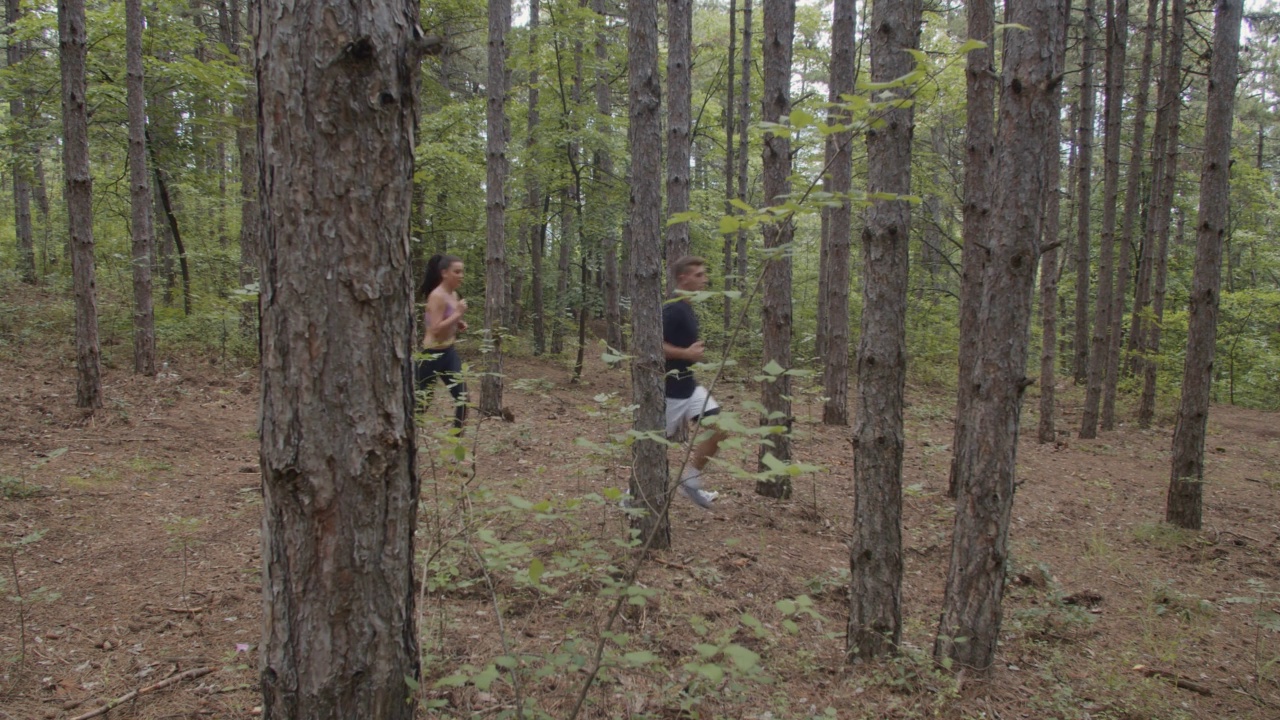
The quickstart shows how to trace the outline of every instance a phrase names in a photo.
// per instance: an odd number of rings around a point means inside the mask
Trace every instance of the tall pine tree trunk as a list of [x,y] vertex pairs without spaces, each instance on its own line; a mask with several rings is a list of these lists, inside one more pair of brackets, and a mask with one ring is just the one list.
[[542,355],[546,350],[546,333],[543,266],[545,247],[545,232],[547,220],[537,152],[537,133],[540,120],[539,104],[539,70],[537,60],[540,20],[540,0],[531,0],[529,7],[529,60],[526,159],[528,198],[528,211],[532,220],[526,227],[530,248],[534,355]]
[[506,37],[511,24],[511,0],[490,0],[488,16],[488,58],[486,132],[486,265],[483,365],[479,410],[482,415],[491,417],[501,415],[503,396],[503,375],[502,324],[507,304],[506,292],[505,185],[507,174],[506,144],[508,131],[505,106],[508,82]]
[[[818,354],[823,360],[824,424],[842,426],[849,424],[849,270],[852,235],[852,204],[847,196],[851,188],[853,131],[847,130],[828,135],[826,143],[828,190],[836,196],[839,206],[822,210],[828,228],[822,238],[820,256]],[[833,11],[830,102],[839,103],[843,95],[854,93],[856,0],[836,0]],[[850,124],[852,120],[848,112],[842,109],[831,116],[828,122]]]
[[[260,250],[261,218],[258,200],[258,148],[254,124],[258,96],[256,82],[250,82],[247,86],[245,96],[237,110],[238,124],[236,131],[236,143],[239,155],[241,219],[239,243],[240,247],[240,262],[239,283],[243,288],[254,284],[257,278],[256,267]],[[246,302],[241,304],[241,328],[247,336],[258,338],[257,303]],[[233,41],[236,45],[236,51],[246,66],[252,69],[252,58],[248,48],[241,48],[240,24],[237,3],[233,2]],[[246,15],[253,18],[255,3],[261,0],[248,0]]]
[[[667,223],[679,214],[688,212],[690,199],[690,179],[692,79],[691,74],[693,0],[667,0],[667,26],[668,30],[667,75],[668,116],[667,129]],[[667,296],[674,296],[675,282],[670,268],[676,261],[690,253],[689,222],[666,224]]]
[[1140,428],[1148,428],[1154,419],[1157,370],[1155,355],[1159,350],[1163,309],[1163,298],[1156,299],[1163,293],[1170,226],[1177,174],[1180,125],[1182,71],[1186,18],[1186,0],[1172,0],[1164,62],[1158,98],[1156,137],[1153,141],[1153,177],[1142,267],[1139,273],[1139,299],[1135,300],[1134,317],[1134,333],[1141,333],[1143,390],[1139,401],[1138,424]]
[[[1050,121],[1050,135],[1054,140],[1046,169],[1046,188],[1042,250],[1040,261],[1040,301],[1042,330],[1038,440],[1042,443],[1056,442],[1056,405],[1059,281],[1061,271],[1058,263],[1060,236],[1061,163],[1060,150],[1062,135],[1061,114],[1056,112]],[[1069,2],[1061,2],[1062,13],[1058,52],[1065,58],[1065,45],[1071,7]],[[1062,82],[1054,90],[1059,106],[1062,98]]]
[[89,157],[85,69],[87,46],[85,0],[59,0],[58,12],[64,143],[63,148],[66,193],[75,303],[75,334],[77,378],[76,406],[89,409],[102,407],[101,368],[98,332],[92,205],[92,179]]
[[[418,3],[350,3],[327,0],[262,0],[255,14],[262,221],[261,274],[262,342],[261,463],[263,478],[263,645],[261,667],[263,718],[410,720],[415,714],[420,662],[414,612],[413,539],[419,490],[414,467],[412,278],[409,235],[419,54],[414,36]],[[352,102],[352,98],[375,98],[377,103]]]
[[1202,500],[1204,477],[1204,447],[1209,407],[1221,281],[1222,254],[1228,219],[1232,129],[1243,0],[1217,0],[1205,124],[1204,166],[1201,177],[1196,261],[1189,301],[1188,338],[1183,377],[1181,402],[1172,444],[1171,475],[1166,508],[1166,521],[1183,528],[1200,529],[1202,521]]
[[[734,214],[733,200],[737,197],[735,186],[736,175],[735,146],[735,80],[737,41],[737,0],[729,0],[729,25],[726,92],[725,113],[725,154],[724,175],[725,191],[724,214],[729,216]],[[723,289],[727,291],[735,288],[732,279],[734,272],[734,233],[726,233],[722,235],[723,249],[723,263],[722,267]],[[732,299],[727,293],[722,299],[722,323],[726,339],[732,335],[733,319]]]
[[1086,394],[1079,436],[1086,439],[1096,438],[1101,400],[1108,362],[1112,324],[1110,314],[1113,308],[1115,235],[1118,203],[1125,61],[1128,21],[1128,0],[1106,0],[1107,6],[1105,53],[1103,210],[1098,267],[1098,286],[1089,358]]
[[145,130],[146,119],[142,51],[143,19],[141,0],[126,0],[127,96],[129,122],[128,143],[132,221],[132,268],[134,299],[134,371],[147,376],[156,374],[156,355],[154,318],[152,301],[151,266],[154,242],[153,220],[151,214],[150,184],[146,163]]
[[[773,251],[764,263],[762,314],[763,360],[766,366],[781,369],[762,384],[762,425],[775,427],[775,434],[770,435],[772,447],[762,445],[759,451],[759,467],[762,472],[769,467],[766,460],[769,455],[784,462],[790,459],[790,429],[791,423],[790,376],[781,371],[791,369],[792,302],[791,293],[792,268],[791,249],[782,249],[792,242],[794,226],[789,216],[764,225],[763,231],[765,251]],[[795,0],[765,0],[763,58],[764,78],[761,120],[765,122],[782,123],[790,114],[790,86],[795,8]],[[789,177],[791,169],[789,136],[766,131],[763,153],[764,195],[768,205],[781,205],[790,191]],[[783,499],[791,497],[790,477],[784,475],[756,482],[756,492],[765,496]]]
[[958,360],[959,378],[953,440],[953,458],[949,476],[948,497],[957,496],[956,469],[962,461],[958,454],[966,445],[963,440],[973,390],[968,381],[972,373],[977,351],[976,338],[977,307],[981,296],[981,280],[988,253],[984,250],[994,188],[991,177],[994,160],[994,109],[997,78],[994,66],[994,0],[967,0],[967,30],[970,38],[983,41],[988,46],[971,51],[966,58],[966,160],[964,176],[963,247],[961,273]]
[[[749,139],[752,54],[752,0],[743,0],[743,16],[741,54],[741,88],[738,111],[738,197],[741,202],[748,204]],[[748,273],[747,230],[739,230],[736,238],[737,286],[739,291],[746,292],[748,284]]]
[[[11,149],[11,169],[13,180],[15,231],[17,243],[18,271],[23,282],[34,284],[37,280],[35,264],[34,239],[31,214],[31,170],[28,151],[22,139],[32,130],[26,126],[28,120],[24,93],[13,92],[10,97]],[[16,23],[21,19],[22,13],[19,0],[6,0],[6,19],[9,26],[9,35],[7,51],[7,63],[11,70],[22,63],[26,55],[26,42],[14,39],[13,35]]]
[[[901,528],[904,393],[906,364],[906,316],[909,270],[909,225],[911,206],[906,200],[875,200],[868,209],[862,234],[863,306],[857,361],[857,399],[853,437],[854,489],[854,529],[850,543],[851,571],[850,613],[845,650],[852,660],[866,660],[895,651],[901,639],[901,586],[903,567]],[[911,145],[914,127],[913,108],[888,109],[893,101],[880,93],[886,105],[873,111],[884,123],[867,131],[868,193],[909,194],[911,189]],[[907,75],[917,63],[908,51],[918,49],[922,8],[921,0],[881,0],[872,7],[871,82],[885,82]],[[904,89],[897,91],[894,98],[908,96]]]
[[1077,385],[1087,384],[1090,345],[1089,318],[1091,234],[1091,206],[1095,101],[1093,73],[1096,18],[1094,10],[1094,0],[1086,0],[1082,20],[1082,43],[1078,138],[1077,144],[1078,166],[1076,208],[1077,214],[1076,233],[1077,237],[1076,252],[1074,355],[1073,373]]
[[595,48],[596,69],[595,84],[596,106],[599,121],[604,124],[605,140],[595,154],[596,192],[600,197],[603,223],[601,248],[602,258],[602,288],[607,345],[618,351],[625,350],[625,339],[623,334],[619,283],[617,218],[613,208],[614,164],[608,145],[608,138],[611,134],[608,121],[612,113],[612,98],[608,75],[608,55],[607,18],[604,0],[592,0],[598,26]]
[[1143,174],[1142,170],[1149,90],[1151,79],[1156,17],[1161,0],[1149,0],[1144,33],[1144,40],[1139,82],[1133,106],[1134,119],[1122,225],[1116,287],[1110,319],[1112,323],[1102,410],[1102,426],[1104,430],[1115,429],[1115,405],[1120,373],[1121,341],[1129,279],[1132,267],[1132,246],[1134,230],[1137,220]]
[[957,469],[960,492],[942,613],[935,649],[935,657],[984,672],[992,665],[1000,632],[1022,396],[1029,383],[1026,372],[1034,277],[1039,254],[1048,166],[1056,157],[1058,138],[1053,136],[1062,71],[1062,0],[1032,0],[1008,6],[1006,21],[1027,28],[1005,32],[994,177],[996,186],[989,236],[990,256],[985,268],[978,317],[979,335],[973,376],[967,380],[975,385],[962,464]]
[[[632,395],[636,408],[634,428],[637,432],[652,435],[661,434],[665,426],[664,362],[661,328],[662,281],[665,274],[661,257],[661,131],[660,106],[661,92],[658,67],[658,32],[656,0],[632,0],[627,4],[630,137],[632,149],[631,193],[629,206],[632,334]],[[655,439],[641,438],[633,445],[633,476],[630,490],[638,508],[645,510],[632,520],[632,527],[639,530],[641,540],[655,550],[670,547],[670,531],[667,514],[667,447]]]

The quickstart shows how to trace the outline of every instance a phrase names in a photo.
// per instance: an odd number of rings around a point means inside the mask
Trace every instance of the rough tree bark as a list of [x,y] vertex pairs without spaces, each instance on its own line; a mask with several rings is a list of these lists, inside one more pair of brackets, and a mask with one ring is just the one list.
[[1091,206],[1095,96],[1093,73],[1096,18],[1094,0],[1086,0],[1082,19],[1082,42],[1080,91],[1077,136],[1077,186],[1076,207],[1077,215],[1076,232],[1077,236],[1075,270],[1075,299],[1074,356],[1073,374],[1077,386],[1087,383],[1089,356],[1089,315],[1091,232]]
[[[739,201],[748,203],[749,136],[752,57],[752,0],[743,0],[743,14],[741,56],[741,87],[738,110],[738,178],[737,189]],[[739,230],[736,237],[737,279],[737,289],[742,292],[747,292],[748,266],[747,241],[748,235],[745,230]],[[746,326],[749,313],[744,313],[743,318]]]
[[1106,21],[1103,162],[1104,166],[1102,222],[1098,264],[1098,284],[1089,356],[1087,384],[1079,437],[1086,439],[1096,438],[1099,421],[1100,405],[1109,357],[1111,322],[1110,314],[1113,308],[1115,236],[1118,202],[1125,65],[1128,31],[1129,0],[1106,0]]
[[132,271],[134,302],[134,371],[148,376],[156,374],[156,355],[154,317],[152,300],[151,265],[154,242],[154,232],[151,211],[150,182],[146,165],[145,127],[146,121],[142,49],[143,19],[141,0],[126,0],[127,101],[129,121],[128,153],[129,157],[132,231]]
[[961,461],[958,454],[965,445],[963,435],[973,390],[968,381],[976,354],[976,311],[981,292],[981,279],[987,254],[984,250],[987,228],[990,218],[992,192],[991,172],[994,164],[994,109],[997,78],[994,66],[994,0],[968,0],[967,5],[967,31],[970,38],[987,42],[987,47],[971,51],[966,58],[966,160],[964,177],[963,248],[961,272],[958,359],[959,377],[953,439],[953,457],[949,475],[948,497],[957,497],[956,470]]
[[[261,218],[258,200],[258,150],[254,119],[258,98],[256,82],[249,82],[242,102],[237,109],[236,143],[239,155],[241,222],[239,243],[240,247],[240,261],[239,282],[242,287],[251,286],[257,279],[256,266],[260,248],[260,226]],[[240,15],[238,3],[233,1],[232,8],[234,50],[248,68],[252,69],[252,58],[248,47],[241,47]],[[241,305],[241,326],[244,333],[254,338],[258,336],[257,303],[246,302]],[[244,11],[250,22],[256,15],[253,8],[258,0],[249,0]]]
[[[850,548],[851,586],[846,652],[850,660],[866,660],[894,652],[901,639],[901,585],[903,568],[901,528],[904,393],[906,368],[906,317],[909,271],[909,226],[911,207],[907,200],[875,200],[868,209],[862,234],[863,306],[857,361],[857,398],[853,436],[854,524]],[[919,49],[922,0],[881,0],[872,7],[870,47],[872,82],[885,82],[906,75],[916,64],[908,50]],[[908,195],[911,188],[911,145],[914,127],[913,107],[874,110],[884,125],[867,131],[868,192]],[[908,88],[894,91],[894,97],[907,96]]]
[[1232,128],[1243,5],[1243,0],[1217,0],[1208,92],[1206,106],[1204,163],[1201,179],[1196,261],[1189,301],[1188,337],[1184,368],[1181,402],[1172,444],[1171,475],[1166,508],[1166,521],[1183,528],[1200,529],[1202,521],[1202,499],[1204,476],[1204,447],[1209,407],[1221,282],[1222,253],[1228,218]]
[[[827,425],[844,426],[849,424],[849,323],[850,247],[852,240],[852,204],[847,196],[851,188],[853,131],[849,129],[826,136],[827,188],[841,204],[837,207],[822,210],[827,224],[820,251],[818,354],[823,360],[823,383],[824,391],[823,422]],[[833,11],[830,75],[830,102],[839,103],[842,95],[854,93],[856,0],[836,0]],[[849,113],[843,110],[831,114],[828,121],[833,124],[852,122]]]
[[[735,179],[736,170],[734,137],[735,131],[735,66],[737,43],[737,0],[729,0],[729,26],[725,115],[725,158],[724,173],[725,191],[724,214],[728,216],[735,214],[732,201],[736,198]],[[726,291],[734,289],[732,278],[734,274],[734,234],[726,233],[722,236],[723,248],[723,262],[722,269],[723,287]],[[732,299],[727,293],[722,300],[723,317],[722,322],[726,339],[731,336],[733,324]]]
[[[1060,150],[1062,136],[1061,113],[1056,113],[1051,119],[1049,132],[1054,141],[1046,169],[1046,188],[1042,251],[1040,267],[1042,332],[1038,440],[1042,443],[1056,442],[1056,394],[1058,325],[1058,282],[1060,275],[1058,246],[1060,242],[1061,161]],[[1061,2],[1062,13],[1058,52],[1065,58],[1066,31],[1071,7],[1069,2]],[[1055,90],[1060,107],[1063,87],[1060,82]]]
[[1052,135],[1062,76],[1062,0],[1029,0],[1008,6],[1006,20],[1027,30],[1006,29],[996,145],[995,186],[989,248],[978,315],[978,353],[970,382],[975,384],[964,462],[957,469],[960,489],[942,616],[935,645],[935,658],[984,671],[992,665],[1000,630],[1021,403],[1028,379],[1025,375],[1035,270],[1039,254],[1048,163],[1056,157],[1057,138]]
[[[693,0],[667,0],[667,92],[668,102],[667,143],[667,220],[689,210],[690,192],[690,177],[692,80],[691,76]],[[674,296],[675,280],[670,268],[676,261],[690,252],[689,222],[666,225],[667,296]]]
[[505,185],[507,174],[506,150],[508,129],[505,108],[509,75],[506,66],[507,54],[506,37],[511,25],[511,0],[490,0],[488,16],[488,57],[486,132],[486,268],[483,355],[484,374],[481,379],[479,410],[484,417],[501,416],[504,384],[503,374],[502,323],[506,306],[507,273],[505,239]]
[[102,408],[101,368],[96,301],[96,288],[92,207],[92,178],[89,159],[85,69],[87,46],[85,0],[59,0],[58,11],[63,120],[65,191],[68,210],[68,235],[71,248],[75,302],[75,333],[77,380],[76,406],[84,408]]
[[419,486],[414,469],[412,276],[409,238],[415,120],[419,85],[418,4],[406,1],[261,0],[256,11],[257,115],[260,143],[262,365],[261,462],[263,478],[263,573],[264,619],[261,670],[264,718],[409,720],[415,716],[420,660],[414,617],[413,542]]
[[[792,263],[790,249],[780,250],[792,242],[794,227],[791,218],[787,216],[763,226],[765,252],[773,249],[773,255],[764,261],[762,313],[763,364],[775,364],[785,370],[791,369],[792,301],[791,295]],[[795,0],[765,0],[763,56],[764,79],[761,118],[763,122],[782,123],[790,113],[790,86],[795,10]],[[790,375],[780,373],[761,385],[763,411],[761,425],[778,427],[776,434],[770,435],[772,447],[762,445],[759,450],[759,470],[767,470],[766,456],[771,455],[782,462],[790,459]],[[781,205],[790,191],[789,177],[791,169],[789,136],[765,132],[763,152],[764,197],[768,205]],[[789,475],[756,481],[756,493],[770,497],[784,499],[792,495]]]
[[670,530],[666,511],[668,474],[666,446],[657,439],[665,430],[664,361],[662,350],[661,320],[662,284],[665,272],[661,258],[661,151],[660,86],[658,64],[657,0],[632,0],[627,4],[630,137],[632,148],[631,188],[629,219],[631,234],[632,389],[633,401],[637,406],[634,429],[649,436],[635,441],[631,492],[640,508],[646,510],[631,522],[653,549],[670,547]]

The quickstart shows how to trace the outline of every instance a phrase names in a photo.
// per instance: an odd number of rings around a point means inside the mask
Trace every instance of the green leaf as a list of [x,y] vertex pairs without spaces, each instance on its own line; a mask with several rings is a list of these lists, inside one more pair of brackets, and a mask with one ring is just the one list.
[[517,659],[509,655],[505,655],[495,658],[495,665],[504,669],[509,670],[517,667],[518,663]]
[[988,44],[982,41],[974,39],[969,39],[958,47],[955,52],[956,54],[961,55],[980,49],[988,47]]
[[1002,24],[996,24],[994,28],[994,33],[999,33],[1005,30],[1019,30],[1026,31],[1030,29],[1027,26],[1015,23],[1004,23]]
[[783,374],[785,370],[776,360],[772,360],[763,368],[763,372],[769,375],[776,376]]
[[720,682],[725,676],[724,670],[718,665],[713,663],[709,663],[700,666],[696,669],[698,673],[714,683]]
[[721,216],[719,223],[719,234],[723,235],[735,233],[739,231],[741,227],[741,222],[739,218],[734,216]]
[[715,645],[704,643],[699,643],[694,646],[694,648],[701,657],[709,659],[720,652],[720,648]]
[[539,558],[534,558],[531,562],[528,570],[530,581],[536,585],[545,572],[544,564]]
[[499,673],[497,669],[494,665],[489,665],[471,680],[477,688],[483,691],[487,691],[498,677]]
[[642,665],[655,662],[659,659],[655,653],[648,651],[635,651],[627,653],[623,656],[624,661],[631,665]]
[[775,607],[784,615],[793,615],[797,609],[797,605],[793,600],[787,599],[781,599],[776,602]]
[[730,644],[723,649],[724,654],[732,660],[739,670],[750,670],[757,666],[760,660],[760,656],[749,649],[737,644]]
[[793,128],[806,127],[813,125],[815,122],[815,118],[813,114],[803,109],[793,109],[789,117],[790,124]]
[[686,223],[699,218],[701,214],[691,211],[673,214],[667,221],[667,226],[671,226],[683,223]]
[[509,495],[508,500],[512,506],[522,510],[530,510],[534,507],[532,503],[514,495]]
[[468,676],[462,673],[456,673],[444,677],[438,680],[434,683],[434,687],[438,688],[449,687],[459,687],[465,685],[468,680]]
[[414,678],[405,674],[404,679],[406,684],[410,690],[416,692],[420,687],[420,683]]
[[454,455],[456,459],[460,462],[465,461],[466,455],[466,447],[460,443],[455,446],[454,451]]

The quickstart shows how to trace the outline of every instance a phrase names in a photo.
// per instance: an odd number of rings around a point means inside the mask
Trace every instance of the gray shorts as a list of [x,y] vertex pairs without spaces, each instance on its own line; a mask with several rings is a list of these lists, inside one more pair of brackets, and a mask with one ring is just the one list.
[[674,437],[682,426],[692,421],[698,421],[703,418],[718,414],[720,407],[716,401],[703,386],[698,385],[691,396],[687,398],[666,398],[666,424],[665,431],[668,438]]

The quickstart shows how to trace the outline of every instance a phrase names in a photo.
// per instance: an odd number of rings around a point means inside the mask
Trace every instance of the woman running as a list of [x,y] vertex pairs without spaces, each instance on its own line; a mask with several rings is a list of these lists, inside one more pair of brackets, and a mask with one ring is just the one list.
[[422,348],[427,354],[426,358],[415,363],[415,390],[426,393],[426,401],[428,405],[434,388],[434,380],[438,377],[445,383],[453,396],[455,408],[454,428],[462,429],[467,413],[466,386],[461,376],[462,364],[454,345],[457,333],[468,328],[463,316],[467,308],[467,302],[459,298],[457,291],[464,279],[464,265],[460,258],[450,255],[434,255],[428,262],[422,290],[428,296],[424,317],[424,334]]

